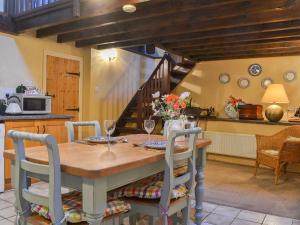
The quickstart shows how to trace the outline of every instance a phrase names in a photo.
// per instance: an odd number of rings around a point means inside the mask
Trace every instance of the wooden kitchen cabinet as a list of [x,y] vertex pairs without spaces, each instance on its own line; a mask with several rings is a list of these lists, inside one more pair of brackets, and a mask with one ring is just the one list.
[[[5,149],[10,149],[14,148],[12,139],[8,138],[7,133],[10,130],[15,130],[19,131],[36,133],[43,134],[45,133],[53,135],[56,139],[58,143],[62,143],[67,142],[67,130],[64,126],[66,119],[51,119],[49,120],[21,120],[5,121],[5,128],[6,132],[5,141]],[[5,184],[9,184],[11,180],[11,173],[10,160],[5,159]],[[41,145],[41,144],[34,142],[29,141],[25,141],[25,147],[32,147]]]

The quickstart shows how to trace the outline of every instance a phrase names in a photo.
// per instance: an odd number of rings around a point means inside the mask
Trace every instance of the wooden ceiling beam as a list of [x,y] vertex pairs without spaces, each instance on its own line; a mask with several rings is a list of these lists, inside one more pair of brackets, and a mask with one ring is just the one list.
[[300,47],[299,47],[287,50],[278,49],[276,50],[263,51],[265,50],[242,51],[240,52],[231,52],[220,54],[202,54],[191,56],[192,59],[203,59],[201,60],[208,59],[222,59],[236,57],[249,57],[247,56],[265,57],[278,55],[298,55],[300,52]]
[[132,14],[124,13],[123,11],[119,11],[104,15],[97,16],[93,17],[56,25],[55,26],[51,26],[37,30],[36,36],[40,38],[49,36],[59,34],[82,30],[84,29],[105,26],[120,23],[149,18],[159,16],[163,16],[171,13],[188,11],[196,8],[201,9],[218,6],[220,7],[237,2],[243,2],[246,0],[208,0],[204,1],[194,0],[178,0],[174,1],[166,0],[159,1],[155,1],[147,2],[139,4],[136,12]]
[[[108,36],[91,38],[83,40],[76,41],[77,46],[85,46],[97,44],[114,43],[142,39],[146,40],[155,37],[162,43],[167,43],[169,39],[175,38],[178,41],[184,39],[196,39],[200,37],[205,37],[205,32],[194,32],[190,31],[188,26],[184,29],[177,29],[180,28],[177,24],[175,27],[170,26],[166,28],[153,31],[146,30],[121,34],[109,35]],[[259,24],[268,23],[273,23],[287,21],[296,19],[300,19],[300,4],[297,4],[296,7],[289,8],[288,10],[277,10],[273,12],[267,13],[257,13],[245,16],[239,16],[231,18],[223,19],[212,20],[201,23],[200,28],[204,30],[208,30],[228,28],[238,28],[242,26]],[[199,28],[199,23],[197,23],[197,24]]]
[[[57,39],[59,43],[97,37],[109,36],[118,40],[125,34],[132,33],[133,37],[137,32],[141,36],[147,37],[150,34],[157,34],[161,33],[166,35],[170,33],[170,34],[182,32],[186,30],[190,32],[201,31],[205,30],[205,24],[198,26],[206,21],[210,21],[218,19],[219,22],[226,18],[232,18],[235,16],[242,16],[260,12],[269,13],[277,11],[287,3],[287,0],[273,1],[249,0],[245,0],[240,2],[224,5],[222,6],[204,7],[200,4],[193,4],[194,6],[190,4],[183,9],[171,10],[171,14],[166,12],[164,15],[155,16],[150,18],[141,19],[134,21],[130,21],[92,28],[82,30],[58,35]],[[147,24],[146,29],[145,28],[145,24]],[[221,7],[223,9],[219,11]]]
[[200,48],[188,49],[176,50],[180,52],[184,55],[198,55],[202,53],[209,54],[229,53],[234,52],[240,52],[250,50],[248,51],[255,50],[262,50],[266,51],[270,50],[279,49],[285,50],[284,49],[288,50],[294,48],[300,47],[300,41],[296,41],[298,42],[290,42],[270,43],[257,44],[247,45],[231,46],[220,48]]
[[291,56],[299,56],[300,54],[300,50],[299,52],[287,53],[269,53],[261,54],[243,55],[237,55],[231,56],[229,55],[225,57],[224,56],[222,57],[217,56],[209,57],[197,57],[191,58],[192,60],[199,61],[209,61],[226,60],[242,59],[255,58],[259,58],[274,57]]
[[[256,33],[250,34],[238,34],[231,36],[226,37],[206,38],[202,39],[202,37],[197,34],[193,34],[185,35],[187,34],[172,35],[167,37],[159,38],[153,38],[137,40],[124,41],[116,42],[112,42],[100,44],[104,49],[106,45],[108,49],[112,45],[116,47],[120,46],[126,46],[126,42],[132,43],[133,42],[142,43],[146,43],[155,44],[160,43],[169,48],[172,48],[172,45],[169,43],[175,43],[189,41],[197,42],[207,46],[228,43],[239,43],[247,41],[263,40],[276,39],[287,38],[291,38],[294,40],[299,40],[300,34],[300,29],[292,29],[290,30],[283,30],[267,32]],[[96,44],[99,42],[96,40],[87,39],[89,40],[76,41],[76,47],[82,47]],[[166,41],[169,44],[165,44]],[[293,38],[298,38],[294,39]]]
[[14,19],[16,26],[16,32],[22,32],[30,29],[42,27],[48,25],[53,25],[58,24],[63,22],[67,22],[74,19],[91,17],[97,15],[101,15],[110,13],[120,9],[124,4],[136,4],[150,0],[93,0],[83,0],[79,1],[79,4],[74,4],[78,1],[70,0],[57,1],[59,2],[52,3],[47,6],[34,10],[30,12],[15,16]]

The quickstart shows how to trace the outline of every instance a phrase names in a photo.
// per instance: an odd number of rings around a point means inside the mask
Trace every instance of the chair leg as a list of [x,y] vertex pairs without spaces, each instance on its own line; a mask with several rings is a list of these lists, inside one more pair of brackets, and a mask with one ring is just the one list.
[[254,176],[256,177],[257,175],[258,170],[259,166],[260,165],[258,161],[256,161],[255,166]]
[[189,205],[182,210],[183,216],[183,221],[182,219],[183,225],[188,225],[189,223],[190,208]]
[[280,165],[278,165],[275,169],[275,184],[277,185],[278,184],[278,180],[280,175]]
[[133,214],[129,216],[129,224],[132,225],[136,225],[136,216],[137,215]]
[[288,163],[285,163],[283,167],[284,171],[284,174],[288,173],[287,172]]

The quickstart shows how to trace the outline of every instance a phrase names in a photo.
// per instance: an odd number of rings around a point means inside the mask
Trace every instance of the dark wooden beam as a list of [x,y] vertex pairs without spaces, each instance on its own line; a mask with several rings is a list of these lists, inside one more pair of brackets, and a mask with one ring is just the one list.
[[[158,38],[153,38],[138,40],[132,40],[127,42],[131,44],[134,42],[140,45],[154,43],[152,44],[159,43],[165,44],[165,46],[172,49],[172,45],[169,43],[182,43],[186,41],[192,41],[199,44],[201,43],[206,46],[211,45],[215,45],[227,43],[239,43],[249,41],[261,40],[265,40],[287,38],[291,38],[291,40],[299,40],[300,34],[300,29],[293,29],[289,30],[283,30],[267,32],[256,33],[250,34],[239,34],[227,37],[203,38],[197,34],[191,35],[193,34],[185,35],[187,34],[179,35],[172,35],[168,37]],[[127,40],[115,43],[116,42],[109,43],[100,44],[101,48],[111,48],[111,46],[116,47],[126,47]],[[94,40],[91,41],[90,39],[76,42],[76,47],[82,47],[90,45],[96,41]],[[164,43],[166,42],[169,44]]]
[[12,17],[9,17],[5,15],[0,15],[0,31],[6,33],[15,34],[15,26],[11,18]]
[[[177,26],[181,27],[175,23],[173,28],[172,26],[162,29],[152,31],[146,30],[127,33],[121,34],[110,35],[103,37],[99,37],[82,40],[77,42],[77,46],[87,46],[96,44],[115,43],[142,39],[146,41],[155,37],[162,43],[174,38],[178,40],[185,39],[196,39],[203,36],[203,32],[186,33],[190,32],[188,28],[184,29],[178,29],[177,27]],[[229,28],[237,28],[243,26],[256,25],[254,24],[272,23],[286,21],[296,19],[300,19],[300,4],[298,4],[294,7],[290,8],[287,10],[276,10],[272,12],[266,13],[256,13],[245,16],[239,16],[225,19],[221,19],[211,20],[201,23],[201,27],[197,22],[197,26],[204,30],[209,30]]]
[[48,25],[53,25],[58,24],[64,22],[68,22],[71,20],[78,19],[78,17],[83,18],[91,17],[96,15],[100,15],[107,14],[120,9],[124,4],[134,4],[150,0],[109,0],[111,1],[103,0],[82,0],[79,5],[73,3],[77,0],[62,0],[34,10],[30,12],[20,15],[16,15],[14,18],[16,25],[16,29],[19,33],[29,29],[42,27]]
[[[245,0],[240,2],[219,6],[204,7],[200,4],[189,4],[183,9],[171,10],[171,14],[166,11],[164,15],[160,15],[134,21],[129,21],[121,23],[115,23],[110,25],[87,29],[84,29],[80,31],[72,32],[59,35],[57,39],[60,43],[90,38],[93,37],[100,37],[112,35],[111,37],[119,39],[124,35],[122,34],[132,33],[132,36],[139,31],[139,35],[146,37],[154,33],[160,33],[163,31],[164,35],[178,33],[184,31],[192,32],[205,30],[204,26],[198,26],[205,21],[209,21],[217,19],[231,18],[235,16],[242,16],[246,14],[256,13],[260,12],[269,13],[272,11],[278,11],[278,7],[283,7],[287,2],[287,0],[273,1],[249,0]],[[219,11],[221,7],[223,10]],[[145,24],[147,24],[146,29],[145,28]],[[118,33],[120,35],[113,35]]]
[[259,51],[248,51],[233,53],[220,54],[214,55],[204,54],[191,57],[192,59],[205,61],[206,60],[217,60],[234,59],[245,58],[249,58],[258,57],[256,58],[264,57],[283,56],[287,56],[300,55],[300,48],[298,47],[293,49],[287,50],[279,50]]
[[237,46],[229,46],[221,48],[198,48],[190,49],[192,48],[187,49],[177,50],[180,52],[184,55],[188,55],[190,56],[204,54],[219,54],[237,52],[250,51],[261,50],[265,51],[278,49],[287,50],[300,47],[300,41],[296,41],[298,42],[286,42],[272,43],[252,44],[245,45],[245,44]]
[[37,36],[38,38],[54,35],[61,33],[66,33],[70,32],[77,31],[89,28],[105,26],[110,24],[114,24],[155,17],[177,12],[182,12],[197,8],[204,8],[203,9],[215,6],[220,6],[220,7],[236,2],[246,1],[244,0],[208,0],[204,1],[198,0],[178,0],[174,1],[166,0],[160,1],[152,1],[139,4],[137,11],[133,14],[124,13],[123,11],[114,12],[109,14],[94,17],[70,22],[44,28],[37,30]]

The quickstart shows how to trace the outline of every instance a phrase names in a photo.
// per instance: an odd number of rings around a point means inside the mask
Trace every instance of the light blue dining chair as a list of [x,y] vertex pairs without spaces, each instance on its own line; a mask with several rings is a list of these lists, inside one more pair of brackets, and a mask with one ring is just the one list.
[[[145,214],[150,216],[150,224],[152,225],[154,221],[153,218],[161,218],[161,225],[168,225],[169,216],[176,221],[180,220],[180,224],[185,225],[189,224],[190,206],[192,192],[194,184],[196,152],[196,141],[201,131],[200,127],[179,131],[171,131],[168,140],[165,156],[165,167],[163,181],[163,187],[161,190],[161,197],[157,200],[133,197],[135,198],[128,197],[124,200],[131,204],[131,214]],[[188,150],[176,152],[176,146],[175,139],[181,136],[186,136],[188,140]],[[176,199],[172,199],[172,193],[174,188],[184,184],[186,185],[187,193],[182,197]],[[175,177],[174,171],[178,166],[178,164],[182,164],[185,160],[187,164],[187,170],[183,172],[179,177]],[[134,216],[131,216],[131,221],[130,225],[135,225],[136,221]],[[180,211],[183,213],[183,218],[176,217],[176,213]]]
[[[21,132],[10,130],[7,135],[13,139],[16,157],[15,156],[14,183],[16,202],[16,213],[17,211],[16,222],[17,225],[44,225],[48,224],[63,225],[67,225],[67,217],[68,213],[63,212],[63,197],[61,191],[61,166],[58,146],[54,136],[47,134],[37,134],[25,132]],[[24,144],[25,140],[28,140],[42,143],[46,145],[48,153],[48,158],[49,164],[47,165],[26,160]],[[48,180],[49,186],[48,190],[44,191],[48,193],[41,194],[31,191],[29,179],[29,175],[41,176]],[[122,218],[124,218],[125,213],[120,213],[103,219],[102,225],[121,224]],[[51,220],[47,220],[31,213],[34,205],[39,208],[43,206],[47,207],[49,217],[51,214]],[[86,224],[84,221],[79,224]]]
[[101,134],[101,129],[100,125],[98,121],[82,121],[76,122],[68,121],[64,123],[67,128],[68,134],[68,142],[74,142],[75,140],[75,135],[74,128],[77,127],[94,127],[94,135],[96,136],[100,136]]

